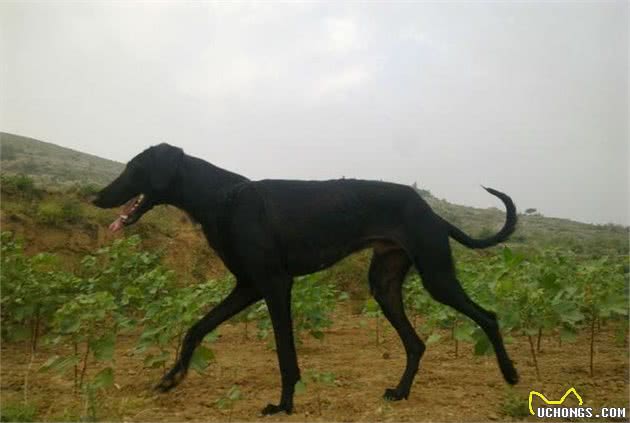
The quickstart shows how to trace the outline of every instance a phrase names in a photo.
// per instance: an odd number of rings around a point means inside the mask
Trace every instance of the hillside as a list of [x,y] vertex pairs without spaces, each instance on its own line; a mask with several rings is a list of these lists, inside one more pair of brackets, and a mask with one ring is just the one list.
[[4,174],[22,174],[30,176],[42,187],[55,188],[77,184],[88,184],[105,185],[121,172],[124,167],[123,164],[49,143],[22,136],[0,132],[0,151],[1,169]]

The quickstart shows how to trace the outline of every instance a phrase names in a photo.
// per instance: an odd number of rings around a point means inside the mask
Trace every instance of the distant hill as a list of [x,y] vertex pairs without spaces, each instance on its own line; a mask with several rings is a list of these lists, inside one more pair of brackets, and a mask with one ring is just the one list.
[[[123,164],[37,140],[12,134],[0,133],[0,168],[3,174],[23,174],[32,178],[39,187],[49,191],[64,191],[65,187],[90,184],[104,186],[121,173]],[[520,244],[525,247],[539,247],[556,246],[560,248],[568,248],[578,253],[599,254],[628,254],[628,227],[617,225],[593,225],[560,218],[550,218],[535,214],[528,215],[520,214],[517,230],[510,240],[510,244]],[[438,214],[474,237],[485,237],[497,231],[504,222],[505,212],[497,200],[497,208],[482,209],[452,204],[445,200],[436,198],[427,190],[419,188],[414,184],[414,188],[433,208]],[[490,195],[479,189],[479,195]],[[514,198],[515,202],[519,206],[518,199]]]
[[0,167],[3,174],[22,174],[30,176],[39,185],[48,189],[80,184],[92,184],[103,186],[112,181],[124,168],[123,164],[53,144],[17,135],[5,133],[0,133]]

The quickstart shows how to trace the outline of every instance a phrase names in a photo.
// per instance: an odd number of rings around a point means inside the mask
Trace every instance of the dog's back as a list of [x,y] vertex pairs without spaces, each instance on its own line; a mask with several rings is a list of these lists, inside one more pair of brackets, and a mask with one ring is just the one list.
[[264,202],[267,215],[287,257],[287,264],[294,274],[303,274],[325,268],[356,250],[366,247],[375,241],[400,239],[404,232],[404,216],[410,208],[417,210],[428,206],[411,187],[397,184],[375,181],[342,179],[322,181],[267,180],[252,182]]

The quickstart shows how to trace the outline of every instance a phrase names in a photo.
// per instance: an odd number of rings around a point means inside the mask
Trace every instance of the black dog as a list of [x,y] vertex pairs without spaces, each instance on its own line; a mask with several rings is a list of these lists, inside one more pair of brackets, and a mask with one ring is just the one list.
[[427,290],[434,299],[450,306],[469,317],[483,329],[492,343],[504,378],[510,384],[518,383],[517,373],[505,350],[495,314],[480,307],[467,296],[456,277],[449,242],[449,236],[471,249],[489,247],[505,240],[516,229],[516,209],[510,197],[489,187],[485,190],[501,199],[507,208],[507,218],[503,227],[495,236],[479,240],[472,238],[434,213],[429,206],[411,187],[398,184],[350,179],[323,181],[268,180],[254,181],[183,153],[181,149],[163,143],[146,150],[131,160],[121,175],[98,194],[94,204],[103,208],[117,207],[127,203],[122,213],[110,227],[113,231],[133,223],[153,207],[160,204],[170,204],[186,211],[200,224],[209,243],[237,279],[236,287],[220,304],[189,329],[185,337],[178,361],[156,388],[165,392],[179,384],[185,376],[194,350],[207,333],[251,304],[262,299],[266,301],[273,325],[282,383],[281,399],[278,405],[267,404],[262,413],[292,412],[294,387],[300,376],[293,336],[290,305],[293,276],[308,274],[330,266],[351,253],[366,248],[374,249],[368,277],[371,291],[385,315],[400,336],[407,355],[406,368],[397,387],[385,391],[384,398],[391,400],[406,399],[425,348],[405,314],[401,297],[402,282],[411,265],[415,265]]

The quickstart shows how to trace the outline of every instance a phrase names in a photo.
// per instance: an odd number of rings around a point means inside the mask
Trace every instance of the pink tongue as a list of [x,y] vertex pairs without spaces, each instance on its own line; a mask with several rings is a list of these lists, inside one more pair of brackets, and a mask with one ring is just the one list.
[[122,217],[118,217],[115,221],[110,224],[109,229],[111,232],[115,232],[119,230],[123,227],[123,221]]

